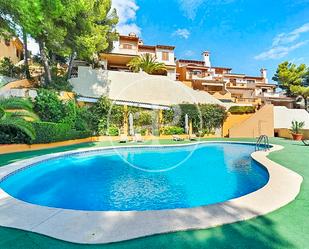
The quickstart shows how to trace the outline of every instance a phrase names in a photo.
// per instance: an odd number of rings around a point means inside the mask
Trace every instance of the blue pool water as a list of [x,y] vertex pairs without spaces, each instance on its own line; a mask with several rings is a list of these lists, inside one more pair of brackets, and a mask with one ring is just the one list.
[[0,187],[12,196],[16,198],[30,203],[52,207],[80,210],[100,210],[105,211],[114,210],[156,210],[193,207],[221,202],[248,194],[262,187],[267,183],[269,176],[266,169],[251,159],[250,155],[254,150],[254,145],[213,143],[209,144],[191,145],[182,147],[120,148],[115,151],[111,149],[79,154],[75,154],[42,162],[12,174],[0,182]]

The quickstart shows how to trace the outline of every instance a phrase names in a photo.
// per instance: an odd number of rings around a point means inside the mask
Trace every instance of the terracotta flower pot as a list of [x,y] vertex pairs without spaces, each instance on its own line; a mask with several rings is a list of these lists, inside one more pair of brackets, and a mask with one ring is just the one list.
[[292,133],[293,139],[293,140],[297,141],[301,141],[303,137],[303,134],[298,134]]

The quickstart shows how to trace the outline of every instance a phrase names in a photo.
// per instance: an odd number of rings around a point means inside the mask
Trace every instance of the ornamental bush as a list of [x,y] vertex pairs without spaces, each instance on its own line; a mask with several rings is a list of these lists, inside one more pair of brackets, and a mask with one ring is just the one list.
[[192,123],[193,132],[196,133],[201,132],[209,134],[214,131],[214,129],[221,127],[226,117],[226,113],[225,108],[218,105],[210,104],[201,104],[197,105],[193,104],[181,104],[174,107],[170,110],[163,112],[164,124],[170,123],[175,126],[174,122],[177,122],[176,126],[185,128],[185,115],[187,114],[189,119]]
[[124,117],[123,112],[124,112],[124,108],[123,106],[113,105],[111,101],[106,97],[101,97],[94,105],[89,108],[89,112],[91,113],[90,121],[92,129],[98,134],[101,135],[105,135],[107,132],[108,126],[115,126],[119,128],[122,126]]
[[60,100],[56,92],[44,89],[40,89],[39,91],[38,89],[38,94],[34,101],[34,110],[38,115],[42,121],[51,122],[59,122],[65,118],[66,116],[66,112],[64,103]]
[[19,129],[18,129],[14,127],[5,126],[1,126],[0,133],[0,144],[30,144],[31,142],[31,138]]
[[199,105],[200,114],[202,119],[202,128],[205,133],[208,134],[212,133],[214,130],[221,127],[226,117],[226,113],[225,108],[218,105],[206,104],[202,104],[204,105]]
[[228,112],[232,113],[233,114],[244,114],[255,113],[255,107],[253,106],[233,106],[229,108]]
[[184,128],[176,126],[165,126],[160,129],[160,133],[164,135],[177,135],[184,134]]
[[32,143],[36,144],[37,143],[47,143],[56,142],[74,139],[86,138],[91,136],[91,131],[78,131],[74,129],[71,129],[70,124],[63,123],[41,122],[34,122],[33,125],[35,129],[36,133],[36,138]]
[[108,128],[107,133],[106,135],[113,136],[118,136],[119,134],[119,129],[117,127],[113,126],[112,126]]

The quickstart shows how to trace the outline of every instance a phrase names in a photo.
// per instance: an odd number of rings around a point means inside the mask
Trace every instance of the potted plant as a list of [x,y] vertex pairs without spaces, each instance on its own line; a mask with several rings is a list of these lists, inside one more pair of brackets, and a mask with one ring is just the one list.
[[293,140],[299,141],[302,140],[303,136],[303,134],[299,131],[304,127],[305,123],[306,122],[292,121],[291,132],[292,132]]

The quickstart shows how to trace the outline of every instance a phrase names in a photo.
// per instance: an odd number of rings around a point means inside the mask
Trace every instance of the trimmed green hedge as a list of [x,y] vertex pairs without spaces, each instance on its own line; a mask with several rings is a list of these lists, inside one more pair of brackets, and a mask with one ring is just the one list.
[[61,123],[41,122],[34,122],[33,125],[36,132],[36,139],[32,141],[33,144],[42,143],[47,143],[56,142],[75,139],[86,138],[91,136],[92,135],[90,131],[78,131],[74,129],[71,129],[70,125],[65,123]]
[[29,136],[28,136],[20,130],[14,127],[10,127],[2,126],[0,128],[0,144],[30,144],[31,140]]
[[228,112],[232,113],[233,114],[244,114],[255,113],[255,107],[253,106],[233,106],[229,108]]
[[175,135],[184,134],[184,129],[182,127],[174,126],[165,126],[167,127],[163,127],[160,129],[160,133],[164,135]]

